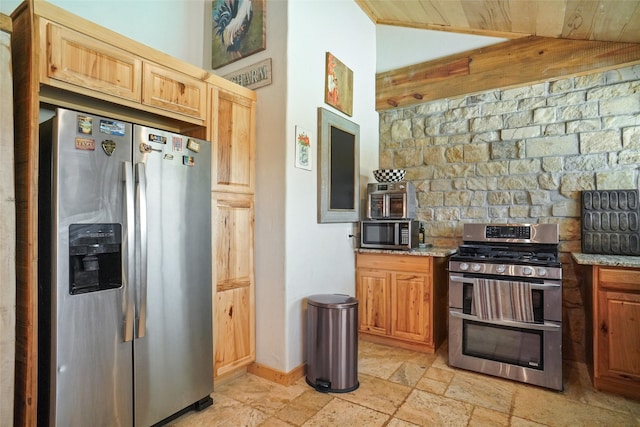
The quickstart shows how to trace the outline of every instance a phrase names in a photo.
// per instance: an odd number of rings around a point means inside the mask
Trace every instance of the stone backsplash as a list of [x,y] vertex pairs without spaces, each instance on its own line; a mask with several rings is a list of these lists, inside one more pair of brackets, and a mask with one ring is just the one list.
[[564,337],[564,358],[582,361],[585,357],[585,316],[580,287],[570,253],[580,251],[580,194],[581,190],[634,189],[639,188],[640,168],[640,65],[505,90],[494,90],[458,98],[433,101],[415,106],[380,112],[380,168],[402,168],[407,170],[406,179],[415,183],[418,200],[417,218],[424,222],[427,242],[439,246],[457,246],[460,242],[464,222],[559,223],[563,267]]

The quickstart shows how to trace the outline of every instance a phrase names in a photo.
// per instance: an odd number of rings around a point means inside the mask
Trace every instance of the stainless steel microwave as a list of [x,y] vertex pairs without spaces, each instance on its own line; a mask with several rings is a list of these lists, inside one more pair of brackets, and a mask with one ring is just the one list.
[[415,186],[411,182],[405,181],[399,182],[375,183],[369,183],[367,187],[367,208],[366,215],[368,219],[411,219],[415,217],[415,213],[417,202]]
[[409,250],[418,246],[419,234],[419,221],[413,220],[366,220],[361,222],[361,248],[405,250]]

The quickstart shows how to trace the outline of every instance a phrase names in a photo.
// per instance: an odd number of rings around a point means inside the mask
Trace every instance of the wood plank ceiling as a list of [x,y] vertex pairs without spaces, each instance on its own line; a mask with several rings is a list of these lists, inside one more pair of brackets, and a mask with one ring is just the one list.
[[512,39],[491,46],[377,74],[376,79],[376,110],[411,106],[422,102],[499,88],[511,87],[640,63],[640,0],[354,0],[375,24],[389,25],[463,33]]
[[640,0],[354,0],[375,24],[391,25],[509,38],[533,36],[579,40],[626,42],[640,43]]

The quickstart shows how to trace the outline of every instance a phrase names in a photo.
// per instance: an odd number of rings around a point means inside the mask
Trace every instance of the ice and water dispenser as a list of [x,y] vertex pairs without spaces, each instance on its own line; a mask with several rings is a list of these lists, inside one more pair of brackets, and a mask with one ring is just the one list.
[[122,233],[120,224],[72,224],[69,228],[69,251],[70,273],[69,290],[70,294],[79,294],[121,287],[122,283]]

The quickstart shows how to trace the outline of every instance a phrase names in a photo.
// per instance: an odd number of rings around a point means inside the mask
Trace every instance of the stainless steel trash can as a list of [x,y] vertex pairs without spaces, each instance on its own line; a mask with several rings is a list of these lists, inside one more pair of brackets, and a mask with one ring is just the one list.
[[359,385],[357,374],[358,341],[357,336],[358,300],[352,296],[337,294],[310,295],[307,306],[307,355],[306,378],[307,383],[318,391],[323,392],[348,392],[357,389]]

